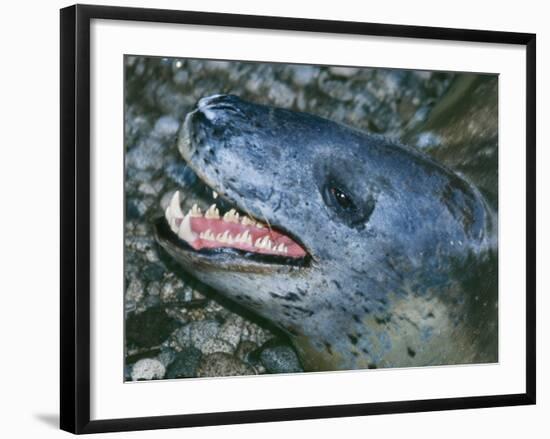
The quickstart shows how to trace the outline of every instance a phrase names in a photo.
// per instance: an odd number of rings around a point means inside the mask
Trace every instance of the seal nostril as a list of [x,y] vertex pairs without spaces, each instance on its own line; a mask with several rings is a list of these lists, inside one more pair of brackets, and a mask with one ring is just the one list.
[[237,113],[242,114],[241,110],[238,108],[234,106],[229,103],[221,102],[223,103],[213,103],[215,104],[209,106],[209,109],[218,110],[224,110],[231,111]]
[[197,104],[197,108],[200,110],[206,109],[207,107],[210,109],[232,109],[238,112],[239,107],[242,102],[238,96],[232,95],[220,94],[216,94],[211,96],[200,99]]
[[197,106],[200,110],[201,109],[217,101],[222,100],[228,95],[219,94],[215,94],[207,97],[202,98],[198,101]]

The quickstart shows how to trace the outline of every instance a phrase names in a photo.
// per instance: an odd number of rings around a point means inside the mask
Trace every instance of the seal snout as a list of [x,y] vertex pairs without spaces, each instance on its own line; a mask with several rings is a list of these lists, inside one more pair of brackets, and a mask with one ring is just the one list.
[[200,99],[196,105],[195,110],[187,114],[179,134],[178,148],[183,157],[188,159],[195,154],[199,143],[211,143],[206,140],[212,135],[212,128],[227,126],[229,121],[236,115],[243,115],[243,112],[237,107],[241,101],[237,96],[219,94],[215,94]]
[[251,119],[249,106],[237,96],[222,94],[216,94],[202,98],[198,101],[194,110],[187,114],[179,133],[178,148],[183,158],[189,161],[196,154],[203,155],[207,153],[215,156],[215,150],[222,144],[227,146],[232,138],[240,135],[242,130],[250,126]]

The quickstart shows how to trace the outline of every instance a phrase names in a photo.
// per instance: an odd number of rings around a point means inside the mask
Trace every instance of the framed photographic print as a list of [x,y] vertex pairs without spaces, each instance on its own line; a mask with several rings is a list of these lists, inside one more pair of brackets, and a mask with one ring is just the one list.
[[61,10],[61,428],[76,433],[85,433],[515,405],[535,403],[535,34],[194,12],[77,5]]

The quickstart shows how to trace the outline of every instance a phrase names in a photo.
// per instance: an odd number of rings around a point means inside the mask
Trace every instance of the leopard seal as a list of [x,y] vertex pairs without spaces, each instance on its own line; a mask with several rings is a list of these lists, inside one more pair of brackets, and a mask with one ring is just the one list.
[[194,110],[187,115],[178,135],[178,149],[193,175],[194,184],[174,193],[163,217],[155,225],[155,236],[160,246],[190,274],[233,301],[266,318],[288,334],[306,371],[498,362],[498,327],[496,217],[478,190],[464,178],[409,147],[309,114],[256,104],[231,95],[215,95],[201,99]]

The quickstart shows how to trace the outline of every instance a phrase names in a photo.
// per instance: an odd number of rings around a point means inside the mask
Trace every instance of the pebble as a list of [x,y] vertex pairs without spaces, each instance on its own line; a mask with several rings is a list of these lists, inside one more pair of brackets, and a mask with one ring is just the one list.
[[137,278],[132,278],[128,284],[126,291],[126,300],[132,301],[136,302],[142,299],[144,294],[144,287],[142,282]]
[[210,354],[220,352],[232,354],[235,350],[235,347],[230,344],[226,341],[218,338],[217,338],[207,340],[199,346],[203,354]]
[[295,98],[295,93],[291,88],[284,84],[280,82],[274,82],[269,89],[268,96],[274,103],[274,105],[287,108],[292,106]]
[[348,78],[350,78],[356,75],[360,72],[360,68],[348,67],[332,66],[334,67],[329,67],[328,70],[332,75],[337,76]]
[[313,82],[319,73],[319,68],[312,66],[307,66],[291,66],[292,75],[292,79],[295,84],[301,87],[305,86],[310,83]]
[[143,277],[148,280],[151,281],[160,281],[163,277],[163,276],[166,271],[164,267],[162,265],[158,264],[148,264],[146,268],[143,271]]
[[160,379],[164,378],[165,372],[165,367],[160,361],[156,359],[146,358],[147,359],[142,359],[136,362],[132,368],[131,377],[133,381],[146,380]]
[[197,372],[197,377],[216,377],[231,376],[252,375],[256,374],[253,368],[237,358],[227,353],[212,353],[214,354],[205,355],[200,362]]
[[163,347],[158,355],[158,359],[165,367],[166,368],[173,362],[176,356],[176,352],[172,349],[168,347]]
[[146,210],[146,206],[142,200],[128,199],[126,207],[126,217],[131,220],[139,219],[143,214]]
[[183,288],[183,283],[181,279],[175,277],[171,277],[164,283],[162,287],[160,296],[161,300],[167,302],[175,299],[179,290]]
[[260,354],[260,360],[266,369],[268,373],[292,373],[303,372],[303,369],[295,352],[290,346],[277,341],[273,342],[270,340],[266,345],[262,346]]
[[245,320],[244,323],[241,336],[241,340],[247,340],[252,342],[260,346],[264,344],[266,341],[272,337],[270,333],[266,330],[259,326]]
[[189,75],[187,71],[183,70],[179,70],[174,74],[173,79],[174,83],[182,86],[187,85],[189,79]]
[[176,331],[175,338],[181,348],[194,347],[202,351],[205,346],[208,348],[208,342],[216,337],[220,329],[220,324],[214,320],[203,320],[201,321],[197,321],[191,322]]
[[220,328],[218,337],[226,342],[234,348],[235,350],[240,343],[243,325],[243,320],[239,317],[235,315],[230,315],[228,319],[224,322],[221,328]]
[[148,309],[143,312],[136,314],[131,314],[126,320],[125,331],[127,344],[139,347],[149,347],[158,345],[165,341],[168,337],[178,326],[177,322],[168,316],[162,307],[157,306]]
[[178,293],[178,297],[182,300],[186,302],[191,302],[193,299],[193,290],[190,286],[186,285],[184,285],[184,286]]
[[329,96],[340,102],[347,102],[352,101],[355,95],[350,88],[346,81],[338,79],[334,79],[325,72],[319,76],[319,88]]
[[171,82],[169,83],[162,83],[158,85],[154,91],[154,99],[159,111],[165,114],[169,114],[178,115],[183,113],[182,109],[182,105],[185,101],[185,95],[181,93],[175,88]]
[[197,376],[197,371],[202,355],[201,351],[193,347],[183,349],[181,352],[175,354],[175,356],[173,360],[167,368],[166,373],[166,379],[188,378]]
[[160,259],[156,250],[157,249],[149,249],[145,252],[145,256],[148,262],[153,263],[159,262]]
[[133,250],[137,250],[139,252],[143,255],[149,250],[156,245],[154,238],[145,236],[133,236],[126,245]]
[[[134,147],[130,149],[126,155],[126,166],[132,167],[139,171],[142,170],[151,170],[162,169],[164,161],[162,151],[163,148],[161,143],[157,140],[150,137],[141,141]],[[145,181],[139,178],[139,174],[136,174],[136,179],[138,180]]]
[[156,122],[153,130],[155,135],[164,138],[170,138],[174,136],[177,132],[180,126],[180,122],[172,116],[161,116]]
[[144,182],[140,184],[138,189],[139,191],[140,192],[146,195],[156,195],[156,191],[154,187],[150,183],[146,182]]

